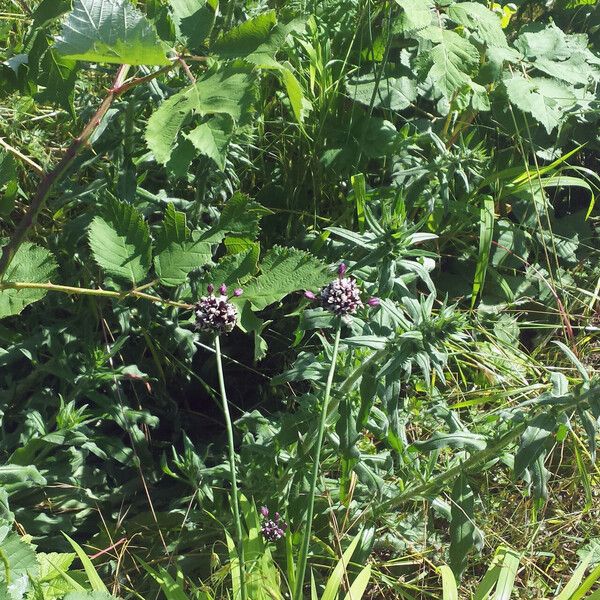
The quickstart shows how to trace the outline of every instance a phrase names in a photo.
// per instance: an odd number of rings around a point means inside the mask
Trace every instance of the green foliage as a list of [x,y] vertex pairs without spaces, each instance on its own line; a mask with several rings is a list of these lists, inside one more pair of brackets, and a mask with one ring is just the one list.
[[129,281],[135,286],[143,282],[151,266],[152,245],[147,224],[133,206],[112,198],[108,198],[101,215],[96,216],[90,225],[89,232],[89,241],[94,259],[108,274],[120,279]]
[[92,62],[140,65],[165,65],[169,64],[164,47],[151,25],[129,0],[74,0],[73,8],[63,26],[62,33],[57,39],[55,47],[58,53],[70,58]]

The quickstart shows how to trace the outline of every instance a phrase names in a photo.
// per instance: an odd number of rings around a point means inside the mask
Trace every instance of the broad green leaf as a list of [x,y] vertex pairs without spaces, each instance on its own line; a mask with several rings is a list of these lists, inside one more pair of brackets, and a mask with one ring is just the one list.
[[[34,244],[26,242],[16,252],[2,281],[7,282],[36,283],[40,284],[49,283],[57,265],[49,251]],[[46,296],[46,289],[5,289],[0,291],[0,318],[18,314],[28,305]]]
[[253,239],[257,237],[259,230],[259,223],[263,215],[271,213],[270,211],[240,192],[236,192],[227,202],[223,208],[219,222],[212,230],[244,236]]
[[69,593],[65,595],[63,600],[116,600],[116,598],[106,591],[75,591]]
[[169,0],[169,4],[172,12],[172,19],[176,29],[177,38],[184,43],[190,50],[195,51],[200,49],[213,28],[218,4],[215,0]]
[[236,124],[245,124],[249,120],[254,99],[254,91],[255,75],[249,67],[241,66],[230,66],[220,71],[207,74],[194,85],[181,91],[162,103],[149,119],[146,131],[146,140],[157,161],[162,164],[166,164],[171,156],[172,151],[180,131],[186,119],[194,115],[203,116],[210,114],[228,114]]
[[190,272],[210,262],[212,255],[211,244],[202,240],[199,234],[193,234],[187,226],[185,213],[176,211],[172,204],[168,204],[162,226],[156,239],[156,254],[154,262],[156,272],[162,284],[169,286],[176,286],[185,282]]
[[167,65],[171,63],[166,56],[166,48],[147,19],[129,0],[74,0],[73,9],[65,21],[61,34],[57,39],[55,47],[58,53],[71,58],[92,62],[138,65]]
[[284,65],[282,69],[279,72],[287,93],[294,116],[299,123],[303,122],[306,116],[312,109],[312,104],[306,97],[298,80],[292,71],[288,66]]
[[0,486],[10,491],[18,489],[31,487],[37,485],[43,486],[47,484],[46,480],[39,472],[37,468],[33,465],[4,464],[0,468]]
[[222,284],[224,284],[229,287],[237,287],[242,285],[251,277],[255,274],[258,268],[259,250],[259,245],[255,243],[252,247],[245,251],[240,253],[223,257],[214,268],[209,271],[204,278],[206,285],[211,283],[217,287]]
[[139,285],[145,277],[150,267],[152,250],[148,226],[141,214],[131,205],[109,197],[104,207],[101,215],[94,218],[89,228],[89,240],[94,260],[101,267],[110,275],[120,279],[128,280],[134,285]]
[[513,76],[504,80],[504,85],[510,102],[520,110],[530,114],[545,127],[546,131],[550,133],[558,126],[567,111],[575,106],[576,99],[573,93],[564,84],[548,78],[536,77],[528,79],[520,74],[513,74]]
[[290,293],[300,290],[309,289],[317,289],[327,283],[330,278],[327,266],[308,253],[294,248],[286,248],[274,246],[265,256],[261,264],[261,274],[247,285],[245,289],[245,295],[250,301],[255,309],[261,310],[283,298]]
[[425,28],[432,22],[433,16],[433,3],[428,0],[423,0],[416,2],[413,0],[396,0],[396,2],[403,10],[396,24],[397,29],[403,32],[408,33],[416,31]]
[[263,68],[272,69],[281,69],[281,64],[276,61],[275,55],[284,45],[289,34],[295,31],[301,31],[304,27],[304,20],[296,19],[284,24],[277,23],[276,10],[270,10],[250,19],[235,27],[223,35],[210,49],[222,59],[242,59]]
[[426,71],[427,75],[447,99],[452,99],[455,94],[470,84],[472,75],[478,70],[480,55],[478,49],[469,41],[453,31],[431,26],[419,32],[419,36],[434,43],[433,47],[429,52],[421,54],[419,58],[421,65],[421,69]]
[[32,16],[33,20],[33,28],[36,29],[43,26],[50,21],[66,13],[72,9],[72,0],[42,0],[33,12]]
[[0,583],[8,584],[24,577],[26,582],[28,573],[35,578],[39,572],[39,565],[37,561],[34,546],[24,541],[21,536],[10,530],[9,525],[0,525],[0,552],[2,552],[0,564]]
[[222,171],[224,169],[227,150],[233,132],[234,124],[233,119],[227,114],[222,114],[211,117],[193,129],[190,133],[185,136],[200,153],[212,159]]
[[415,77],[400,76],[396,77],[390,76],[381,78],[378,82],[377,74],[367,74],[350,79],[347,84],[348,93],[352,99],[370,107],[372,100],[374,106],[395,111],[401,111],[410,106],[417,96],[417,83]]
[[506,37],[502,28],[500,17],[482,4],[477,2],[453,2],[448,9],[447,14],[454,22],[467,28],[483,42],[489,46],[507,47]]
[[452,496],[450,532],[449,563],[454,574],[459,580],[467,564],[467,558],[474,546],[475,526],[472,520],[474,511],[474,495],[465,476],[462,472],[453,487]]
[[60,577],[60,571],[67,571],[76,557],[76,553],[38,553],[37,558],[40,568],[39,575],[40,579],[44,579],[48,580]]

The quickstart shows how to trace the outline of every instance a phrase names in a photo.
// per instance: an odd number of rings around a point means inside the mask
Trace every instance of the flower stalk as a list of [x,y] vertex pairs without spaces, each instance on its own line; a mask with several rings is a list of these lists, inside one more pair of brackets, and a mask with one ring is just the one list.
[[325,389],[321,411],[318,433],[308,498],[305,526],[299,554],[295,588],[293,598],[295,600],[303,600],[303,588],[307,564],[308,554],[312,530],[312,524],[314,513],[314,504],[317,484],[320,468],[320,460],[328,411],[329,403],[339,349],[341,333],[341,319],[338,319],[333,346],[332,356]]
[[240,572],[240,592],[241,600],[247,600],[245,573],[244,548],[243,543],[243,533],[240,510],[237,480],[233,428],[225,387],[221,348],[219,335],[217,333],[214,340],[220,395],[221,395],[222,407],[226,425],[228,444],[228,458],[231,477],[231,481],[232,489],[231,493],[232,499],[232,510],[236,534],[236,542]]

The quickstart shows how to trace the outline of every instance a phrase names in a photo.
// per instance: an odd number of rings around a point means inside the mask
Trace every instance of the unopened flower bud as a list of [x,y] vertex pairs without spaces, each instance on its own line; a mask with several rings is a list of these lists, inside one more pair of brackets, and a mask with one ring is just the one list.
[[227,294],[227,288],[225,284],[224,283],[220,286],[219,290],[222,296]]
[[267,518],[269,515],[269,511],[267,507],[266,506],[262,506],[260,510],[261,515],[263,518]]
[[338,274],[340,278],[344,277],[345,274],[347,270],[347,265],[344,263],[340,263],[339,267],[338,268]]
[[207,292],[208,294],[212,294],[214,292],[214,288],[213,284],[208,284],[207,287]]
[[241,288],[236,288],[234,291],[233,295],[236,297],[240,297],[243,293],[243,289]]
[[311,291],[308,290],[304,292],[304,296],[308,299],[310,300],[314,300],[316,299],[316,295]]
[[381,303],[380,299],[376,297],[371,297],[367,302],[367,304],[371,307],[376,307],[380,305]]

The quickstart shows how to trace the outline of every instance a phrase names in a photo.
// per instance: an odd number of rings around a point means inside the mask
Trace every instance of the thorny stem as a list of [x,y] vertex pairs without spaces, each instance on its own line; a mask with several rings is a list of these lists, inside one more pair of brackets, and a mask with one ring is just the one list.
[[317,484],[320,468],[320,458],[328,412],[328,408],[339,348],[341,333],[341,322],[338,322],[335,334],[330,368],[328,375],[324,394],[315,452],[311,482],[310,487],[305,525],[299,556],[295,589],[293,598],[296,600],[303,600],[303,589],[309,548],[312,529],[312,523],[314,512],[314,504]]
[[218,379],[224,417],[225,418],[228,442],[228,450],[229,466],[231,475],[232,497],[232,509],[236,531],[236,537],[240,574],[240,588],[241,600],[246,600],[246,588],[244,555],[242,521],[241,521],[238,492],[238,486],[236,472],[236,459],[234,443],[233,429],[225,387],[220,342],[220,338],[216,334],[214,343],[216,356]]
[[13,282],[0,282],[0,291],[11,289],[19,290],[32,289],[38,289],[76,295],[87,295],[114,298],[121,300],[130,297],[139,298],[169,306],[191,310],[193,305],[175,301],[167,300],[157,296],[140,291],[140,289],[134,289],[121,292],[109,290],[60,285],[49,283]]
[[115,98],[134,87],[151,80],[173,68],[180,63],[175,62],[147,76],[134,79],[129,82],[125,82],[130,66],[125,64],[119,66],[113,83],[102,103],[80,134],[71,144],[55,168],[43,177],[31,202],[25,214],[14,231],[8,244],[4,246],[0,260],[0,280],[6,272],[15,254],[27,236],[28,232],[35,223],[49,196],[55,186],[65,174],[77,156],[87,144],[109,109]]

